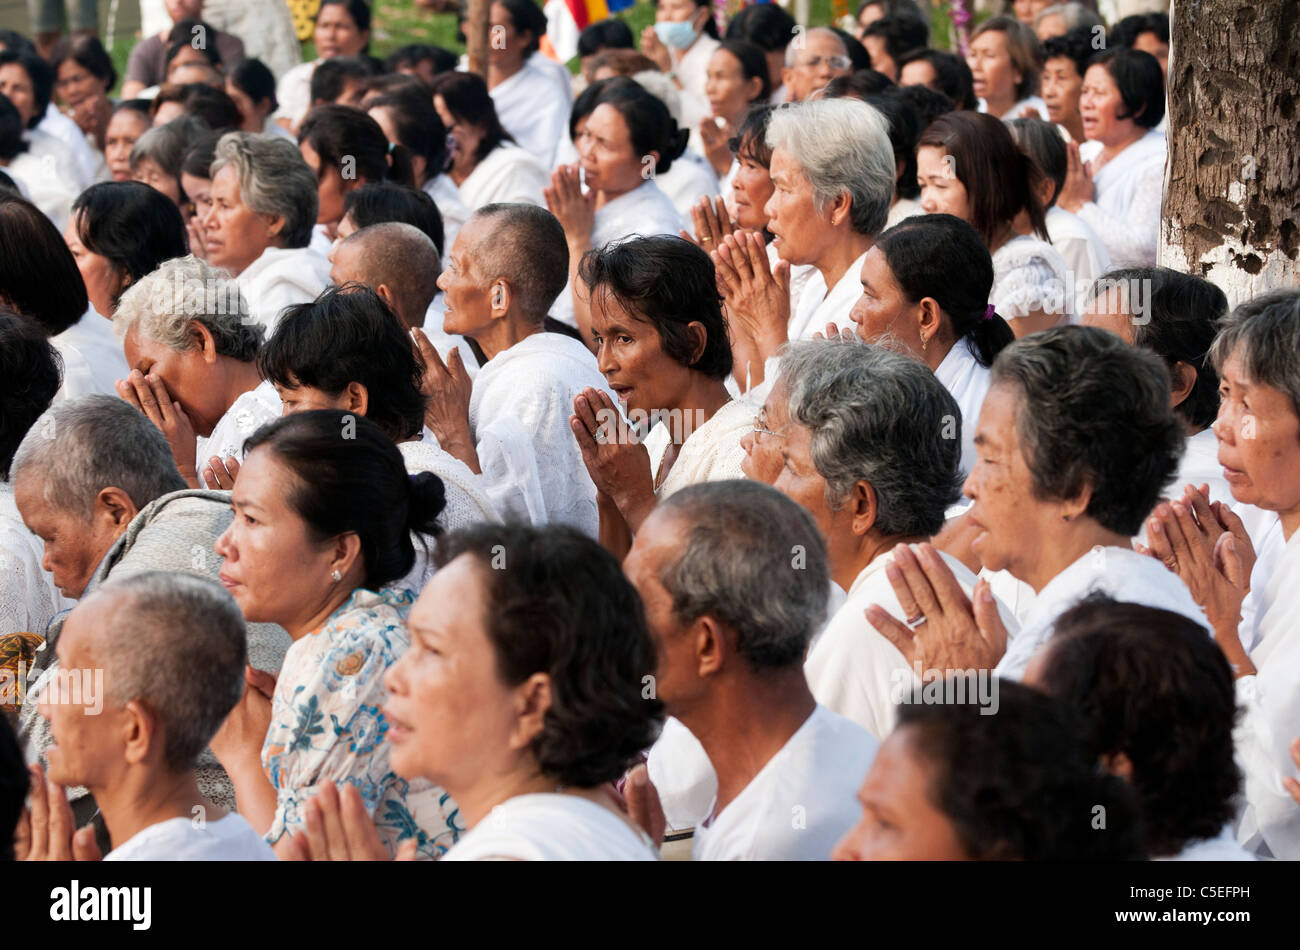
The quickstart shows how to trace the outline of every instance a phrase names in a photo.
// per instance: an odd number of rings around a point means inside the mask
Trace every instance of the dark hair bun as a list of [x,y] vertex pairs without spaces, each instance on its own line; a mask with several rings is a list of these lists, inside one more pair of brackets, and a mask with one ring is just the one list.
[[446,493],[444,483],[437,475],[430,472],[422,472],[410,476],[409,481],[410,490],[408,506],[408,526],[411,531],[431,535],[438,533],[442,530],[437,520],[446,507]]

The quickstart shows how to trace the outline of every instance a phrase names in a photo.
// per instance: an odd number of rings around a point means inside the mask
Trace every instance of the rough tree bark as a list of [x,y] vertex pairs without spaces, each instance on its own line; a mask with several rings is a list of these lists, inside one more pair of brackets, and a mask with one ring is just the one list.
[[488,49],[490,0],[468,0],[464,27],[469,71],[477,74],[486,80],[488,67]]
[[1176,0],[1172,16],[1169,74],[1169,147],[1159,261],[1165,266],[1206,277],[1224,290],[1232,306],[1265,290],[1300,284],[1297,254],[1300,239],[1300,81],[1300,3],[1290,0]]

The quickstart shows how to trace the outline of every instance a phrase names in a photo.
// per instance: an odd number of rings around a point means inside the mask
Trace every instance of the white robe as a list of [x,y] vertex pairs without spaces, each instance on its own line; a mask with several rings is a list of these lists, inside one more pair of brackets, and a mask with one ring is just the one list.
[[67,148],[77,175],[78,190],[83,190],[97,180],[103,158],[91,144],[86,135],[72,118],[62,113],[51,100],[44,116],[37,126],[37,130],[50,135],[62,143]]
[[[1038,111],[1038,117],[1046,121],[1048,120],[1048,111],[1045,101],[1037,95],[1030,95],[1018,101],[1004,114],[1000,117],[1003,121],[1022,117],[1020,112],[1028,106]],[[977,111],[981,113],[987,113],[987,102],[982,98],[977,100]]]
[[[806,659],[805,672],[814,696],[820,704],[857,723],[881,741],[891,732],[896,720],[896,705],[903,697],[910,697],[918,676],[899,650],[867,621],[864,610],[875,603],[902,623],[907,619],[884,569],[894,560],[892,548],[869,563],[850,586],[847,600],[833,616]],[[978,577],[953,556],[939,552],[967,596],[971,596]],[[998,602],[999,613],[1011,634],[1017,629],[1015,618],[1005,606]]]
[[[686,225],[669,199],[653,180],[646,180],[636,188],[612,200],[595,212],[589,246],[594,249],[602,247],[608,243],[635,235],[648,236],[662,234],[676,236]],[[551,308],[551,317],[576,327],[573,299],[573,288],[571,280]]]
[[[724,405],[702,425],[692,430],[682,444],[677,457],[655,494],[662,500],[681,489],[697,483],[745,478],[741,465],[746,455],[739,441],[747,432],[752,431],[756,408],[745,401],[733,399]],[[651,461],[651,470],[657,476],[671,438],[670,423],[661,421],[650,431],[645,442]],[[683,428],[695,425],[692,419],[680,422]]]
[[981,365],[970,350],[969,341],[964,338],[956,341],[935,371],[935,375],[957,402],[961,412],[960,431],[962,444],[961,459],[961,471],[966,475],[972,470],[976,457],[974,437],[980,411],[991,382],[990,369]]
[[919,201],[912,199],[900,198],[891,206],[885,226],[885,230],[893,227],[910,217],[926,214]]
[[693,222],[691,210],[701,196],[714,197],[720,193],[719,181],[711,165],[700,155],[689,149],[674,161],[667,172],[655,175],[656,184],[670,200],[685,224],[686,230],[693,234]]
[[281,313],[288,306],[311,302],[331,284],[329,260],[310,248],[288,248],[268,247],[261,255],[239,274],[237,282],[248,306],[251,318],[265,328],[267,340],[273,334]]
[[61,233],[65,230],[69,221],[73,202],[84,186],[72,154],[64,143],[38,127],[23,134],[28,146],[27,150],[14,157],[4,169],[24,190],[30,201],[44,213]]
[[102,317],[91,306],[79,321],[61,333],[50,338],[50,343],[59,351],[64,363],[63,381],[54,401],[97,393],[116,395],[115,381],[125,379],[129,371],[122,344],[114,335],[112,322]]
[[1090,593],[1099,591],[1118,601],[1134,603],[1177,613],[1194,621],[1210,633],[1205,617],[1181,579],[1157,560],[1125,547],[1094,547],[1058,574],[1041,589],[1022,622],[1020,633],[1010,642],[1005,655],[995,669],[1000,676],[1020,681],[1033,654],[1050,639],[1056,619]]
[[[256,387],[238,396],[207,437],[198,436],[196,444],[196,464],[202,481],[202,471],[211,457],[244,459],[244,441],[264,425],[278,418],[282,413],[282,404],[273,384],[266,379]],[[203,487],[216,488],[205,483]]]
[[440,861],[506,860],[529,861],[652,861],[659,859],[656,847],[646,834],[600,804],[577,796],[551,792],[517,795],[495,807],[469,831],[463,833]]
[[1243,773],[1245,802],[1237,829],[1237,839],[1249,850],[1287,860],[1300,859],[1300,808],[1281,784],[1284,776],[1297,777],[1297,771],[1289,753],[1289,745],[1300,733],[1300,531],[1288,539],[1280,561],[1260,599],[1260,642],[1250,655],[1258,673],[1236,680],[1237,705],[1243,710],[1234,731],[1237,761]]
[[550,182],[543,168],[527,151],[504,141],[481,161],[459,187],[460,202],[472,213],[484,205],[500,202],[523,203],[544,206],[542,191]]
[[1008,320],[1025,316],[1035,309],[1062,315],[1073,321],[1075,305],[1068,292],[1067,266],[1059,253],[1048,243],[1032,236],[1020,235],[1003,244],[993,253],[994,281],[989,298],[999,315]]
[[862,294],[861,271],[866,256],[865,252],[850,264],[833,288],[828,292],[824,275],[815,267],[808,277],[792,315],[788,330],[788,337],[791,341],[812,339],[816,333],[824,331],[827,324],[833,322],[841,329],[855,330],[855,323],[848,317],[852,308]]
[[75,601],[64,598],[53,582],[52,575],[42,568],[44,545],[40,538],[26,528],[14,501],[13,488],[9,482],[0,480],[0,636],[18,632],[28,632],[44,636],[48,625],[56,614],[73,606]]
[[572,97],[568,83],[561,84],[551,70],[535,64],[530,60],[515,74],[489,91],[501,124],[524,150],[534,157],[542,168],[552,167],[558,143],[567,136]]
[[445,173],[433,176],[424,184],[423,189],[434,201],[438,209],[442,220],[444,235],[443,246],[438,249],[444,263],[448,260],[449,252],[460,229],[469,218],[471,211],[461,200],[460,191]]
[[539,525],[555,522],[571,525],[596,538],[599,526],[595,489],[569,425],[575,396],[587,386],[604,390],[617,402],[597,367],[594,356],[580,342],[563,334],[540,332],[531,335],[489,360],[474,380],[469,410],[471,431],[477,448],[484,491],[500,515]]
[[1058,251],[1074,281],[1074,319],[1083,309],[1092,284],[1112,268],[1105,244],[1089,224],[1077,215],[1057,207],[1050,207],[1046,213],[1046,226],[1052,246]]
[[[1109,162],[1094,176],[1095,199],[1084,204],[1077,213],[1101,236],[1115,269],[1155,265],[1160,229],[1164,171],[1167,147],[1165,135],[1152,129]],[[1090,141],[1081,146],[1080,155],[1085,162],[1093,159],[1101,150],[1101,143]]]
[[305,117],[311,105],[310,85],[313,74],[321,59],[316,59],[293,66],[279,78],[276,90],[276,98],[278,107],[272,118],[289,120],[295,130]]

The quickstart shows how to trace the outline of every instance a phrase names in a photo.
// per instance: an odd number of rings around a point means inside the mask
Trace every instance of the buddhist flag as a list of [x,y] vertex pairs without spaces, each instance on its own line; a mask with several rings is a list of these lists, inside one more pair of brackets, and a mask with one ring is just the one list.
[[556,58],[564,63],[576,55],[578,34],[589,25],[607,18],[611,14],[631,7],[636,0],[548,0],[544,8],[548,23],[547,34]]

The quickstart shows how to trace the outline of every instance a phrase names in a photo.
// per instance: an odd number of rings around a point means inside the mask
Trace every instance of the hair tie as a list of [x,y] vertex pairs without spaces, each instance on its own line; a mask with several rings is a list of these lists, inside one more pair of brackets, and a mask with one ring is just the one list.
[[988,320],[992,318],[995,314],[995,308],[991,303],[986,309],[982,317],[983,320]]
[[390,142],[388,145],[387,151],[390,155],[393,153],[396,143]]

